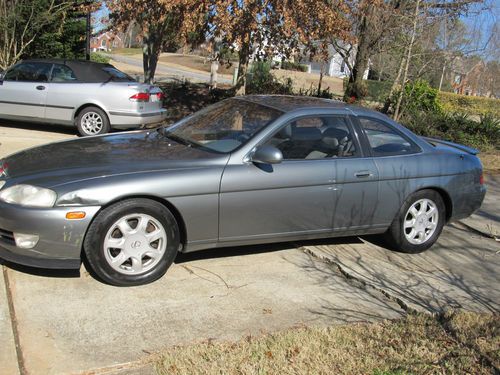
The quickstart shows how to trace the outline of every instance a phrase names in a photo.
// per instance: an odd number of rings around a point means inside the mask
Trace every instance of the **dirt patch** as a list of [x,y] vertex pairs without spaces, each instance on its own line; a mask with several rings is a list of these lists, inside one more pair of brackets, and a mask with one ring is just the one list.
[[457,373],[491,374],[498,370],[500,362],[500,323],[498,315],[459,312],[435,316],[424,314],[410,315],[402,320],[371,324],[358,324],[317,328],[300,328],[262,337],[250,337],[235,343],[203,343],[192,346],[175,348],[165,353],[155,364],[158,374],[254,374],[258,373],[315,374],[349,373],[384,374],[424,373],[428,374]]
[[[306,90],[316,90],[319,82],[319,75],[315,74],[308,73],[295,71],[283,70],[272,70],[274,76],[281,80],[289,78],[293,80],[293,86],[295,91]],[[340,78],[332,77],[328,77],[324,76],[322,84],[322,89],[328,89],[333,94],[337,96],[343,96],[343,80]]]
[[483,165],[484,170],[490,173],[500,173],[500,151],[495,151],[497,152],[491,152],[482,154],[479,154],[479,156]]

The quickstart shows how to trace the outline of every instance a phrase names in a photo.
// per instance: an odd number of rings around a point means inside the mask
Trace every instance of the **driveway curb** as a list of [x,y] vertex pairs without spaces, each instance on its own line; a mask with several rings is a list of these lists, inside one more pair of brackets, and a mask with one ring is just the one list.
[[2,371],[6,374],[25,374],[21,350],[17,336],[17,329],[15,317],[15,312],[13,307],[12,298],[5,267],[1,265],[2,270],[0,278],[0,360]]

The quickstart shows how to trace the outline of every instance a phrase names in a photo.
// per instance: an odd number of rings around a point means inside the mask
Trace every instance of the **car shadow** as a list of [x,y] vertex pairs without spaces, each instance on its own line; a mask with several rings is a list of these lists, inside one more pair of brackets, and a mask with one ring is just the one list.
[[0,265],[4,266],[15,271],[31,275],[36,276],[51,278],[79,278],[81,275],[79,269],[48,269],[32,267],[22,265],[14,263],[4,260],[0,258]]
[[[296,249],[303,246],[347,244],[362,243],[358,237],[343,237],[341,238],[332,238],[278,243],[229,247],[204,250],[188,253],[179,253],[174,261],[175,264],[181,264],[199,260],[224,258],[231,257],[260,254],[276,252],[289,249]],[[12,270],[31,275],[49,278],[77,278],[81,277],[80,269],[47,269],[31,267],[17,264],[0,259],[0,264]],[[88,272],[95,278],[96,278],[92,271]]]
[[0,128],[14,128],[24,130],[37,131],[51,133],[56,133],[72,135],[76,135],[77,131],[76,127],[56,124],[30,122],[10,120],[1,120]]
[[327,245],[350,244],[359,243],[363,242],[357,237],[341,237],[336,238],[332,238],[286,242],[272,243],[255,245],[224,247],[198,251],[190,253],[179,253],[173,263],[179,264],[198,260],[222,258],[240,256],[251,255],[275,252],[290,249],[296,249],[304,246]]

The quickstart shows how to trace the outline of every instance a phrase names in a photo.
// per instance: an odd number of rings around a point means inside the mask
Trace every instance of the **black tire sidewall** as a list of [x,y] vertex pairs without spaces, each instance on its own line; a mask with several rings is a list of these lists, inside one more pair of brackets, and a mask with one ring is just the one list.
[[[108,117],[106,113],[101,109],[97,107],[87,107],[82,110],[78,115],[76,119],[76,125],[80,136],[85,137],[104,134],[109,133],[110,129],[110,122]],[[95,134],[87,134],[83,129],[81,123],[82,117],[89,112],[93,112],[98,113],[101,117],[103,121],[103,125],[102,130]]]
[[[407,253],[419,253],[428,249],[436,242],[442,231],[446,220],[446,208],[440,194],[436,190],[425,189],[412,194],[404,203],[400,209],[389,230],[386,237],[395,250]],[[417,245],[409,242],[405,235],[403,227],[407,212],[411,206],[420,199],[428,199],[434,202],[438,210],[439,217],[437,227],[433,234],[425,243]]]
[[[154,281],[163,276],[174,260],[178,252],[180,241],[180,236],[178,226],[175,218],[167,208],[160,203],[146,199],[133,199],[120,202],[103,210],[95,219],[92,223],[89,229],[84,242],[84,252],[88,263],[97,276],[103,281],[109,284],[117,286],[130,286],[147,284]],[[153,217],[161,223],[167,235],[167,245],[164,255],[158,264],[152,269],[144,274],[136,275],[128,275],[120,273],[112,268],[106,260],[103,245],[105,237],[111,225],[121,218],[127,215],[141,213],[149,215]]]

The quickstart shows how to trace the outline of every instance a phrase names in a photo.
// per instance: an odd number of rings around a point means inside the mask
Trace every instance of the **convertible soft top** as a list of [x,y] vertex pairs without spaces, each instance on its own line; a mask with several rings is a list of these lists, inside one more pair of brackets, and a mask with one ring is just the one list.
[[83,83],[100,83],[112,80],[116,80],[116,77],[110,73],[107,69],[117,69],[111,64],[80,60],[52,59],[30,59],[21,61],[24,63],[35,62],[66,65],[74,72],[78,82]]

